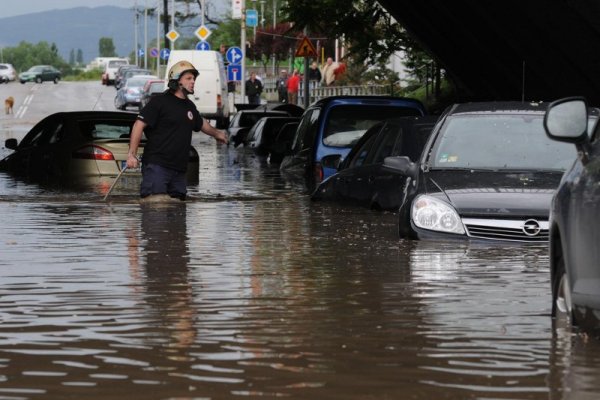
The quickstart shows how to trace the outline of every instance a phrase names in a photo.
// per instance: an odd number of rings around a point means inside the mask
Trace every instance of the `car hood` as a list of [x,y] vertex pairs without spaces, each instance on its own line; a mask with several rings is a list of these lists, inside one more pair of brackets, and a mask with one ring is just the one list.
[[559,171],[539,172],[513,172],[458,170],[447,171],[433,170],[424,173],[423,177],[426,193],[450,203],[462,217],[482,218],[533,217],[548,217],[552,197],[559,183],[563,173]]

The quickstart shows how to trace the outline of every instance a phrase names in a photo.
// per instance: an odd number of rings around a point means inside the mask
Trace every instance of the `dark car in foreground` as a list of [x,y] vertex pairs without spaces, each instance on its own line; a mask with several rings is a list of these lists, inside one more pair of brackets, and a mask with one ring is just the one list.
[[[401,237],[449,239],[455,238],[520,242],[546,242],[548,238],[548,218],[551,200],[563,174],[576,158],[574,146],[550,140],[546,135],[543,124],[547,103],[492,102],[481,103],[454,104],[443,114],[430,137],[419,162],[414,163],[406,157],[387,157],[384,163],[388,168],[409,177],[412,182],[407,185],[405,199],[399,210],[399,229]],[[595,122],[598,117],[598,110],[594,109],[590,118]]]
[[311,105],[303,114],[287,155],[282,160],[280,169],[285,170],[286,174],[295,175],[305,180],[308,190],[312,192],[321,181],[333,174],[336,170],[322,165],[322,159],[328,155],[339,154],[343,160],[351,149],[368,129],[377,123],[390,118],[406,116],[418,116],[427,114],[424,106],[417,100],[405,98],[386,96],[332,96],[320,100]]
[[578,150],[577,158],[565,174],[553,199],[551,211],[550,230],[550,264],[552,294],[552,316],[565,320],[597,335],[600,333],[600,178],[600,127],[596,127],[590,136],[590,121],[589,110],[583,98],[567,98],[556,101],[549,106],[545,119],[546,132],[551,139],[567,143]]
[[[34,126],[19,143],[13,138],[6,140],[5,147],[15,151],[0,161],[0,171],[9,172],[15,175],[42,181],[49,181],[68,184],[80,178],[117,175],[125,168],[129,146],[129,135],[136,118],[136,113],[102,111],[76,111],[72,112],[61,112],[49,115]],[[188,169],[188,178],[197,180],[199,169],[199,158],[196,150],[191,148]],[[138,150],[138,156],[142,155],[146,140],[144,136]],[[139,174],[139,171],[127,170],[126,174]]]
[[414,161],[418,160],[429,136],[437,120],[437,116],[423,116],[392,119],[376,124],[368,130],[340,164],[341,155],[332,155],[324,157],[322,161],[323,165],[332,168],[337,168],[338,172],[326,179],[320,184],[312,195],[312,200],[348,203],[375,209],[392,210],[398,209],[402,199],[406,176],[391,172],[383,166],[384,159],[389,156],[405,156]]
[[45,81],[51,81],[56,84],[60,81],[61,77],[61,72],[53,66],[47,65],[36,65],[25,71],[19,74],[19,81],[23,84],[27,82],[32,82],[41,83]]
[[231,120],[227,129],[226,130],[228,134],[229,140],[235,147],[242,145],[246,142],[247,135],[250,130],[261,118],[268,117],[288,117],[292,116],[286,111],[270,110],[264,108],[258,109],[244,109],[237,112],[235,114]]

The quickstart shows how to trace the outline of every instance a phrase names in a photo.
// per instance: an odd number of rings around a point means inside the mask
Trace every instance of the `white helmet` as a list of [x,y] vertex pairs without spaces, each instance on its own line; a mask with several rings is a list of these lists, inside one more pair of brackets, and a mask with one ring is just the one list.
[[172,66],[169,71],[168,76],[169,81],[173,80],[178,81],[182,75],[186,72],[193,72],[195,79],[199,74],[199,73],[194,66],[190,62],[186,61],[179,61]]

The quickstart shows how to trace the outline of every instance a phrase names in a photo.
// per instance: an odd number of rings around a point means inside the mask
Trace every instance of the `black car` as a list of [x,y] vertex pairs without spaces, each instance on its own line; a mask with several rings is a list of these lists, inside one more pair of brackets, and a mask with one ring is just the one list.
[[600,128],[596,126],[590,138],[589,132],[591,128],[589,110],[583,98],[568,98],[556,101],[549,106],[544,123],[548,136],[554,140],[574,144],[578,152],[576,160],[564,176],[553,199],[551,211],[550,230],[550,252],[552,296],[552,315],[596,334],[600,333],[600,230],[598,222],[600,215]]
[[425,116],[421,117],[407,117],[388,120],[375,125],[369,129],[352,149],[346,158],[340,163],[341,155],[330,155],[323,158],[322,162],[325,166],[334,168],[339,164],[338,171],[320,184],[312,195],[312,200],[324,200],[350,203],[375,209],[394,210],[399,208],[401,202],[406,176],[394,173],[383,167],[384,159],[389,156],[405,156],[416,162],[419,159],[424,146],[438,118],[434,116]]
[[[546,242],[548,238],[548,219],[551,199],[565,170],[572,164],[576,157],[576,150],[567,144],[550,140],[545,134],[543,121],[547,103],[490,102],[457,104],[448,108],[433,131],[418,163],[414,163],[407,157],[387,157],[384,163],[387,167],[411,178],[412,182],[406,186],[406,197],[399,210],[399,229],[401,237],[426,238],[456,238],[521,242]],[[598,109],[593,109],[590,119],[598,120]]]
[[236,147],[243,144],[246,141],[246,137],[250,129],[263,117],[288,117],[292,116],[286,111],[268,110],[265,107],[260,109],[253,109],[241,110],[235,113],[228,126],[227,131],[230,142]]
[[268,156],[276,144],[277,137],[282,127],[287,123],[299,121],[300,117],[263,117],[254,124],[247,134],[244,144],[253,150],[256,155],[263,156]]

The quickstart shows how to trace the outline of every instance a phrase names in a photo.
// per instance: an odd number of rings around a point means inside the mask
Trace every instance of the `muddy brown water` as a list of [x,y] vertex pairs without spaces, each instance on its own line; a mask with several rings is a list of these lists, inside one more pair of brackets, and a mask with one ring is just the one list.
[[534,246],[404,241],[397,239],[395,214],[311,202],[299,184],[282,178],[276,168],[233,149],[200,139],[194,142],[201,155],[200,181],[189,188],[194,200],[179,204],[139,205],[136,195],[139,178],[126,176],[106,203],[101,200],[111,182],[102,182],[87,191],[36,185],[0,173],[0,399],[223,399],[246,398],[339,399],[590,399],[600,395],[600,348],[597,341],[575,331],[553,326],[550,316],[548,253],[545,246]]

